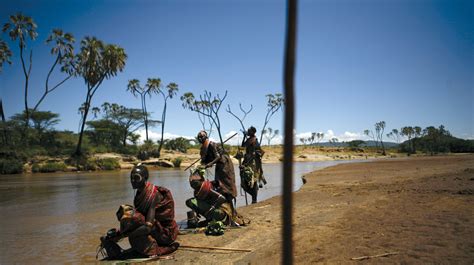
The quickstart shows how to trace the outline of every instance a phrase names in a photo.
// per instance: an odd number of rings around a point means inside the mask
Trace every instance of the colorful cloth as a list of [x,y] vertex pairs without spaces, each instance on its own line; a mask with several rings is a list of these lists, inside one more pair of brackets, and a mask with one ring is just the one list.
[[179,230],[178,226],[175,220],[174,205],[174,201],[171,192],[164,187],[156,186],[149,182],[147,182],[145,187],[141,192],[136,194],[134,201],[135,208],[145,217],[156,196],[160,196],[161,198],[155,209],[155,222],[151,234],[158,244],[165,246],[169,245],[176,240]]

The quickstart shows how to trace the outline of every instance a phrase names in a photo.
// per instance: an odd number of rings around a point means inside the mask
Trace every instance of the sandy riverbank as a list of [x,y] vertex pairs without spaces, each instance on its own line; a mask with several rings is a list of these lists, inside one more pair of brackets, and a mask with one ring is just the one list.
[[[423,263],[474,264],[474,190],[474,155],[454,155],[452,156],[426,157],[383,160],[366,163],[344,164],[314,172],[306,176],[307,184],[299,191],[294,194],[294,259],[296,263],[357,263],[350,258],[394,252],[399,254],[386,257],[373,258],[365,261],[371,263]],[[190,245],[231,247],[253,249],[251,253],[185,250],[181,249],[176,252],[174,260],[159,262],[178,264],[194,263],[209,264],[238,263],[275,264],[280,262],[280,209],[280,196],[238,210],[253,221],[249,227],[230,230],[220,237],[209,237],[202,234],[181,235],[178,239],[180,243]]]

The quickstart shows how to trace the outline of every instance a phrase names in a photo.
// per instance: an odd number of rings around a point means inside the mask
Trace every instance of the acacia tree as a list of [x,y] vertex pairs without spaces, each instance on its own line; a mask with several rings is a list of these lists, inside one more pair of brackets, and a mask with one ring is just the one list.
[[365,131],[364,129],[364,134],[374,141],[376,146],[376,150],[378,150],[378,142],[376,138],[376,136],[373,132],[372,130],[366,129]]
[[[73,45],[75,41],[74,36],[70,33],[65,33],[60,29],[53,29],[52,33],[48,37],[46,41],[47,44],[54,43],[54,45],[51,49],[51,54],[56,55],[56,59],[50,68],[47,75],[45,83],[45,89],[42,96],[35,105],[33,112],[37,110],[40,105],[47,95],[52,92],[56,89],[63,84],[73,76],[71,71],[73,66],[71,64],[73,63],[74,51]],[[55,69],[59,64],[61,67],[60,71],[68,74],[63,79],[51,87],[49,83],[51,76]]]
[[172,99],[176,94],[178,90],[178,86],[176,83],[170,82],[166,87],[166,91],[165,91],[160,87],[158,88],[158,92],[162,95],[164,102],[161,121],[161,136],[160,143],[158,149],[158,158],[160,155],[163,144],[164,134],[164,130],[166,119],[167,103],[168,99]]
[[316,138],[317,140],[316,142],[319,146],[319,144],[324,137],[324,133],[320,132],[316,133]]
[[414,136],[415,132],[413,127],[411,126],[406,126],[401,128],[401,134],[402,136],[406,136],[408,139],[409,146],[409,150],[408,154],[413,153],[413,146],[412,137]]
[[[24,54],[26,47],[28,36],[31,40],[35,40],[38,34],[36,33],[37,26],[31,17],[25,16],[20,13],[18,13],[9,17],[10,21],[4,24],[2,31],[8,33],[12,41],[16,41],[18,38],[18,42],[20,51],[20,58],[25,79],[24,90],[24,99],[25,117],[27,121],[29,120],[30,110],[28,104],[28,96],[29,80],[31,72],[32,62],[32,50],[30,50],[29,55],[29,62],[28,67],[25,62]],[[28,126],[28,122],[25,122],[25,126]]]
[[384,122],[386,121],[380,121],[375,124],[375,128],[377,140],[380,141],[382,149],[382,155],[386,155],[385,148],[383,142],[383,135],[386,123]]
[[140,96],[144,122],[146,137],[145,141],[147,142],[149,141],[148,132],[148,127],[154,125],[158,122],[156,121],[149,120],[149,114],[147,110],[146,101],[146,96],[152,97],[150,95],[158,93],[161,85],[161,79],[157,78],[148,78],[146,85],[144,87],[140,85],[140,80],[136,79],[129,80],[128,86],[127,87],[127,91],[130,91],[135,97]]
[[392,139],[397,142],[398,145],[400,142],[400,136],[401,136],[398,130],[399,129],[392,129],[392,131],[386,135],[387,137]]
[[[124,106],[113,103],[111,104],[106,102],[101,105],[103,116],[102,114],[103,120],[108,121],[114,126],[110,126],[106,129],[114,130],[114,129],[118,130],[114,134],[120,135],[119,136],[121,143],[125,148],[126,145],[126,141],[129,140],[134,143],[135,139],[135,135],[134,132],[143,127],[143,113],[141,109],[128,108]],[[107,123],[102,123],[103,125],[107,125]]]
[[204,94],[199,96],[199,100],[196,100],[192,92],[185,93],[181,98],[183,108],[196,112],[204,117],[208,119],[210,124],[215,126],[222,146],[223,146],[223,140],[221,132],[221,125],[219,115],[219,111],[223,102],[227,96],[227,90],[222,98],[218,94],[214,97],[211,92],[205,91],[204,90]]
[[270,127],[264,132],[265,137],[267,138],[268,144],[269,145],[270,145],[272,140],[279,134],[279,130],[277,129],[275,129],[275,130]]
[[267,99],[267,111],[261,133],[259,142],[262,142],[263,134],[263,133],[271,118],[283,105],[284,104],[284,100],[282,94],[278,93],[274,93],[276,94],[268,94],[266,95]]
[[[83,78],[87,88],[86,98],[84,104],[84,109],[79,138],[75,153],[76,157],[82,154],[81,148],[83,137],[84,129],[91,104],[92,99],[100,86],[105,79],[109,79],[116,75],[124,69],[127,56],[124,49],[117,45],[107,44],[93,37],[85,37],[81,42],[81,48],[79,53],[75,56],[74,69],[74,74]],[[66,71],[71,70],[68,67]]]

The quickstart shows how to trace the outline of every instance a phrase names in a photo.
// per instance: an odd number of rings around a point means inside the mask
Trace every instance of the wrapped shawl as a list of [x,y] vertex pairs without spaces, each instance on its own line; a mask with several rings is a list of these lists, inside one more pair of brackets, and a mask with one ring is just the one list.
[[161,195],[162,199],[157,203],[155,210],[155,222],[151,234],[156,240],[159,245],[169,245],[175,241],[179,231],[179,229],[175,220],[174,205],[174,201],[171,192],[164,187],[156,186],[149,182],[147,182],[145,188],[139,193],[137,193],[134,199],[134,204],[136,209],[145,216],[155,200],[155,197]]

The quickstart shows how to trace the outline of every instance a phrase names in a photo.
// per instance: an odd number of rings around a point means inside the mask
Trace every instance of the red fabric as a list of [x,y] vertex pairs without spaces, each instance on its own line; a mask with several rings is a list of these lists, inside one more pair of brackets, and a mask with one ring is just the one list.
[[195,192],[195,197],[202,200],[205,200],[209,194],[210,190],[212,189],[212,185],[210,181],[208,179],[201,184],[201,189],[200,187],[199,191]]
[[151,232],[152,235],[159,245],[168,245],[172,243],[176,240],[179,230],[179,228],[175,220],[174,205],[174,200],[170,191],[164,187],[156,186],[151,183],[147,182],[145,188],[141,193],[136,195],[134,202],[136,209],[145,216],[147,213],[158,191],[163,199],[157,204],[155,212],[155,223]]

